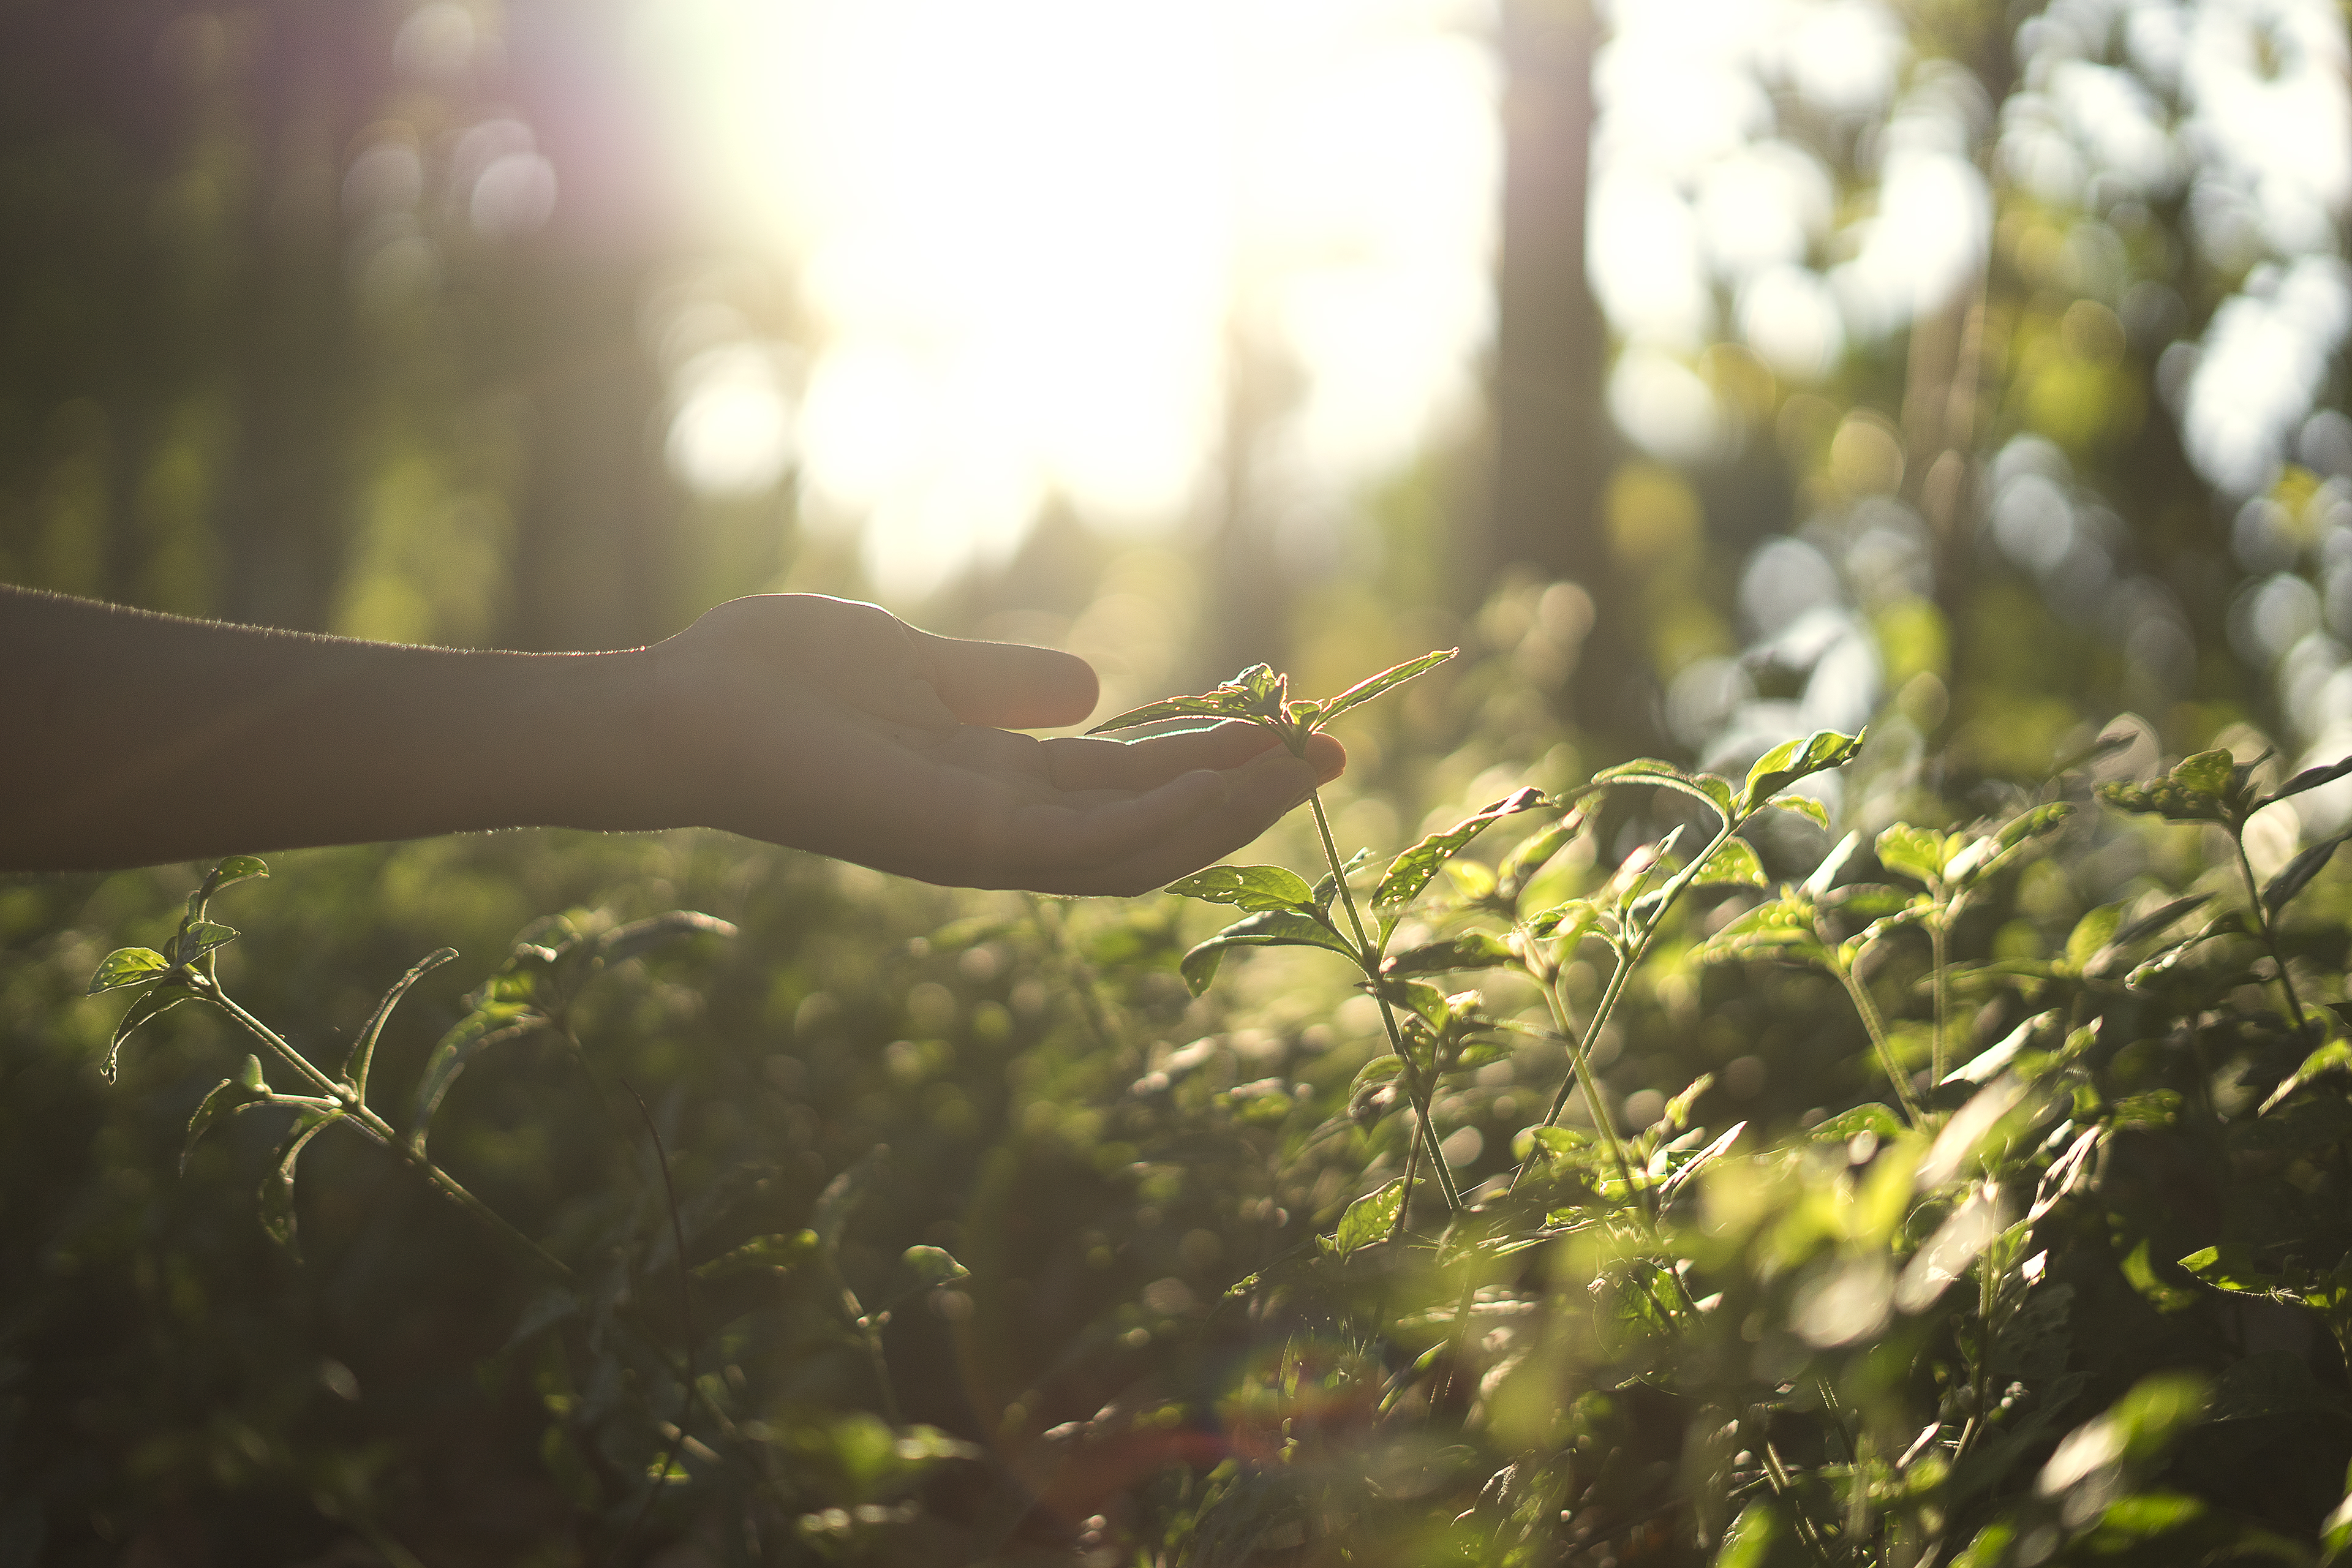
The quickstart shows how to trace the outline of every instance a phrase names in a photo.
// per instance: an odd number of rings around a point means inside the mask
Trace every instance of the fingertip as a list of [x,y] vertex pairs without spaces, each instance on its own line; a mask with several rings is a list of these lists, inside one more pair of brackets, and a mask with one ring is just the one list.
[[1306,761],[1315,769],[1318,784],[1328,784],[1339,777],[1345,770],[1348,759],[1345,746],[1332,735],[1319,732],[1309,737]]

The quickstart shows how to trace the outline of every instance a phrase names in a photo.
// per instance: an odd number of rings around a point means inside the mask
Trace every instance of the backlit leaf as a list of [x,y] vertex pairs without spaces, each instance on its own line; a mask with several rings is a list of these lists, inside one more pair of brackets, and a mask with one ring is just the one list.
[[258,858],[248,856],[231,856],[217,863],[186,901],[185,918],[191,921],[204,920],[210,899],[223,889],[246,880],[267,878],[268,874],[266,864]]
[[2262,900],[2265,910],[2274,919],[2284,906],[2312,880],[2352,834],[2348,832],[2323,841],[2301,851],[2263,889]]
[[172,963],[160,952],[146,946],[118,949],[104,958],[95,971],[85,994],[93,994],[144,982],[167,971]]
[[1346,1209],[1330,1241],[1328,1249],[1343,1259],[1364,1247],[1384,1240],[1394,1227],[1404,1197],[1402,1178],[1390,1181],[1372,1193],[1355,1199]]
[[1754,848],[1744,840],[1735,837],[1727,839],[1717,847],[1691,879],[1694,885],[1732,885],[1761,888],[1768,885],[1766,875]]
[[608,964],[617,963],[687,936],[701,934],[733,937],[737,928],[730,922],[699,911],[675,910],[626,924],[605,933],[597,942],[596,955]]
[[2188,756],[2169,772],[2169,781],[2188,790],[2218,797],[2225,796],[2230,789],[2235,764],[2231,752],[2226,749],[2214,749]]
[[193,992],[182,984],[167,983],[155,984],[137,997],[114,1031],[108,1052],[101,1065],[101,1077],[110,1084],[117,1079],[120,1053],[124,1043],[132,1033],[157,1016],[194,995]]
[[186,921],[173,940],[171,956],[175,963],[184,966],[236,940],[240,933],[226,925],[201,920]]
[[457,1077],[485,1048],[531,1034],[545,1025],[545,1016],[513,1005],[495,1005],[478,1008],[444,1035],[429,1055],[415,1094],[408,1135],[408,1146],[417,1156],[425,1154],[434,1115]]
[[1222,691],[1218,693],[1182,696],[1149,703],[1125,712],[1093,727],[1087,733],[1099,734],[1181,717],[1251,718],[1246,694]]
[[1314,727],[1319,728],[1340,714],[1453,658],[1460,651],[1456,647],[1432,652],[1386,669],[1319,703]]
[[2063,959],[2069,967],[2079,972],[2108,943],[2121,921],[2122,909],[2121,904],[2109,904],[2091,910],[2078,921],[2068,935]]
[[366,1023],[349,1054],[342,1073],[342,1080],[364,1095],[370,1064],[377,1040],[393,1010],[406,993],[423,975],[459,956],[455,948],[440,948],[418,962],[388,990]]
[[[238,1077],[221,1080],[200,1103],[188,1123],[179,1169],[184,1176],[190,1156],[200,1136],[217,1122],[252,1106],[266,1102],[266,1092],[257,1085]],[[257,1068],[257,1059],[247,1058]]]
[[1951,847],[1943,833],[1898,822],[1882,831],[1875,841],[1875,852],[1880,863],[1889,870],[1924,884],[1940,879]]
[[2328,1041],[2307,1055],[2301,1063],[2262,1103],[2258,1114],[2266,1113],[2300,1089],[2319,1077],[2352,1067],[2352,1041],[2340,1038]]
[[1517,965],[1519,958],[1507,942],[1498,936],[1484,931],[1473,930],[1391,955],[1382,964],[1383,974],[1404,976]]
[[1546,806],[1550,804],[1541,791],[1529,787],[1516,792],[1442,832],[1429,836],[1396,858],[1375,889],[1372,902],[1391,930],[1398,912],[1421,892],[1441,866],[1495,823],[1509,816]]
[[2352,773],[2352,757],[2347,757],[2334,763],[2308,768],[2297,773],[2280,787],[2264,804],[2288,798],[2333,782]]
[[1826,729],[1772,748],[1752,766],[1735,805],[1743,816],[1800,779],[1843,765],[1857,753],[1864,738],[1861,733],[1851,737]]
[[1498,886],[1506,897],[1516,897],[1555,855],[1571,841],[1584,820],[1581,813],[1572,812],[1525,838],[1504,858],[1497,868]]
[[1773,796],[1764,804],[1766,807],[1790,811],[1807,816],[1824,831],[1831,830],[1832,823],[1827,806],[1816,797],[1797,794],[1785,793]]
[[1236,907],[1250,912],[1312,909],[1316,891],[1295,873],[1277,866],[1213,866],[1170,883],[1166,890],[1185,897]]
[[750,1275],[781,1275],[821,1251],[819,1234],[811,1228],[791,1233],[777,1233],[759,1237],[692,1268],[692,1276],[698,1284],[715,1285]]
[[1281,910],[1249,916],[1192,948],[1182,958],[1180,968],[1193,995],[1201,994],[1213,980],[1226,951],[1237,947],[1278,946],[1317,946],[1361,962],[1352,944],[1329,925],[1313,916]]
[[970,1278],[971,1271],[946,1250],[936,1246],[919,1245],[910,1247],[902,1254],[901,1266],[917,1279],[919,1288],[933,1288]]
[[1615,784],[1652,785],[1679,793],[1710,808],[1726,825],[1733,821],[1734,805],[1729,782],[1712,775],[1692,775],[1659,759],[1643,758],[1606,769],[1593,775],[1594,785]]

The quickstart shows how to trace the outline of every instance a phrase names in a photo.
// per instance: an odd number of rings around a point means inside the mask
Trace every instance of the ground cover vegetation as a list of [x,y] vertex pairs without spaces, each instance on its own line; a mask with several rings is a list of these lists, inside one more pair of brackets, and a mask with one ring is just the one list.
[[[1866,737],[1822,732],[1778,746],[1736,780],[1645,761],[1517,788],[1393,852],[1343,855],[1320,797],[1290,826],[1297,864],[1216,867],[1140,901],[954,896],[709,840],[452,843],[224,862],[184,898],[162,871],[109,879],[68,922],[50,886],[9,890],[10,928],[53,931],[6,973],[11,1014],[56,1019],[7,1099],[13,1302],[7,1545],[26,1560],[405,1561],[1997,1563],[2326,1560],[2347,1535],[2346,1468],[2345,902],[2332,837],[2256,868],[2248,824],[2343,773],[2210,749],[2144,779],[2113,776],[2128,733],[2084,747],[2035,785],[1988,788],[1980,813],[1830,835],[1826,780],[1891,808],[1906,773]],[[1391,744],[1510,678],[1434,653],[1316,703],[1265,668],[1106,725],[1240,716],[1303,737],[1396,686]],[[38,1157],[64,1121],[86,1129],[104,1180]],[[504,958],[415,954],[431,926]]]

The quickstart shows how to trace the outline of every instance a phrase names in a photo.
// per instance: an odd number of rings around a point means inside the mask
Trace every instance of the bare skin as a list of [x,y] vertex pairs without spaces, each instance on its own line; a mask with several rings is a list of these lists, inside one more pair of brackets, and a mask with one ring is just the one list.
[[1017,733],[1084,720],[1098,697],[1094,671],[1078,658],[1045,648],[944,638],[916,629],[875,606],[814,595],[764,595],[721,604],[678,635],[645,649],[541,656],[378,644],[180,619],[0,585],[0,871],[95,870],[285,848],[530,826],[625,831],[708,826],[941,884],[1126,895],[1154,888],[1239,848],[1345,765],[1342,748],[1320,735],[1302,762],[1259,727],[1236,723],[1134,742]]

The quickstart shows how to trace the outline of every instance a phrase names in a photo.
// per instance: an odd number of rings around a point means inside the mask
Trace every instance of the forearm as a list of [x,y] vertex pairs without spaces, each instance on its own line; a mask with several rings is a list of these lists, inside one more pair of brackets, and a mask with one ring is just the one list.
[[631,742],[645,660],[635,654],[533,655],[400,647],[181,620],[0,586],[0,869],[98,869],[251,851],[530,825],[624,828],[658,826],[634,773],[646,763]]

